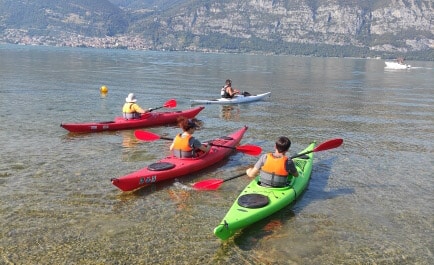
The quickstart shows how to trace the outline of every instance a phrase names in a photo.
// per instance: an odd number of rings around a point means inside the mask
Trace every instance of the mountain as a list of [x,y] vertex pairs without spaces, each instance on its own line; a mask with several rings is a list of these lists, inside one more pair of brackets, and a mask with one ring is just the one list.
[[386,58],[402,56],[408,59],[434,60],[434,1],[427,0],[292,0],[134,0],[0,0],[0,42],[10,43],[136,49],[201,51],[206,52],[239,52],[320,56],[354,56],[358,57],[379,56]]
[[0,28],[2,35],[15,30],[27,32],[27,36],[51,36],[55,37],[65,32],[69,32],[73,34],[82,34],[101,37],[122,34],[128,29],[128,25],[127,14],[122,11],[119,7],[107,1],[101,0],[96,1],[78,0],[71,1],[65,0],[38,0],[34,1],[28,0],[11,1],[7,0],[5,1],[0,1]]

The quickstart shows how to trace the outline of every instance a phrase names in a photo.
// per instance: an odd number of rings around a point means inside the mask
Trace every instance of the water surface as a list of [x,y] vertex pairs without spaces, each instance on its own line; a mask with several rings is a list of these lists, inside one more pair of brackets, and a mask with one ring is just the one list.
[[[0,264],[433,264],[433,212],[434,66],[432,62],[409,62],[415,68],[388,72],[382,60],[188,53],[15,46],[0,46],[0,141],[1,145],[0,178],[0,244]],[[133,131],[125,131],[78,135],[69,133],[59,126],[61,122],[108,121],[119,115],[126,96],[133,91],[143,107],[158,107],[172,97],[178,101],[177,109],[191,108],[190,99],[215,98],[227,78],[232,79],[234,87],[254,93],[271,91],[271,97],[260,102],[230,106],[207,106],[198,116],[206,125],[195,135],[204,141],[227,134],[245,125],[250,127],[241,143],[260,145],[266,151],[271,151],[276,137],[286,134],[292,141],[291,154],[301,150],[313,140],[320,142],[337,137],[344,138],[344,145],[337,149],[316,153],[312,179],[306,192],[295,204],[244,230],[226,242],[219,241],[212,232],[249,179],[241,177],[224,183],[218,191],[198,192],[190,188],[192,183],[211,178],[225,178],[238,174],[255,163],[257,158],[238,153],[211,168],[201,172],[125,194],[110,183],[110,179],[135,171],[167,155],[169,142],[141,142],[134,138]],[[179,131],[174,125],[148,129],[155,133],[171,137]],[[110,89],[104,97],[98,91],[103,84]]]

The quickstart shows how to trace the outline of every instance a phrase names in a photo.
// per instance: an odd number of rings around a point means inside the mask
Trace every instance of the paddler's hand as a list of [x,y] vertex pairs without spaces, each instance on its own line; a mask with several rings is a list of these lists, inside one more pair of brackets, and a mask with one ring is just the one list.
[[254,167],[250,168],[249,167],[246,171],[246,175],[251,178],[255,177],[259,172],[259,170]]
[[212,146],[212,143],[210,143],[207,145],[206,152],[209,152]]

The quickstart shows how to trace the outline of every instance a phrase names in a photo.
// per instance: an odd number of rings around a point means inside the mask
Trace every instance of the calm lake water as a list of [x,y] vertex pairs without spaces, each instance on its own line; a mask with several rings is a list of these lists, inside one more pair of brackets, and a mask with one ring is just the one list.
[[[434,184],[434,62],[411,61],[412,69],[387,71],[383,60],[244,55],[33,47],[2,45],[0,49],[0,141],[1,145],[0,178],[0,264],[434,264],[434,210],[433,190]],[[190,188],[194,182],[211,178],[225,178],[238,174],[256,162],[257,158],[239,153],[207,170],[130,193],[123,193],[110,183],[110,179],[122,176],[146,166],[168,154],[168,141],[142,142],[135,139],[132,130],[81,135],[71,134],[59,126],[61,122],[108,121],[119,115],[127,94],[134,91],[143,107],[158,107],[171,98],[176,98],[179,109],[191,108],[190,99],[211,99],[219,96],[219,90],[227,77],[232,79],[234,87],[254,93],[271,91],[271,97],[261,102],[230,106],[207,106],[198,116],[204,123],[204,128],[195,134],[199,139],[206,140],[225,135],[245,125],[250,126],[241,143],[260,145],[264,151],[272,151],[275,139],[282,134],[292,139],[291,155],[302,149],[314,139],[319,143],[338,136],[345,141],[340,148],[316,153],[311,181],[307,191],[295,204],[244,230],[226,242],[219,240],[212,233],[249,179],[242,177],[226,182],[216,191],[196,191]],[[172,138],[179,130],[174,125],[147,129]],[[105,84],[110,91],[103,97],[98,91]]]

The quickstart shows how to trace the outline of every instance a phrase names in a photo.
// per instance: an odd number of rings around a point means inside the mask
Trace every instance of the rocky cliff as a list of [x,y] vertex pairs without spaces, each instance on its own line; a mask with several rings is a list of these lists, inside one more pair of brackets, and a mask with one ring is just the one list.
[[[106,47],[118,47],[136,49],[154,49],[215,51],[280,53],[330,56],[358,56],[410,54],[434,61],[434,2],[430,0],[359,0],[219,0],[215,1],[193,0],[130,1],[126,0],[98,1],[73,0],[69,1],[39,0],[37,4],[32,1],[7,0],[0,2],[0,41],[17,43],[37,41],[52,45]],[[21,22],[13,17],[24,13],[32,15]]]
[[194,8],[187,6],[180,9],[169,18],[152,17],[153,21],[158,21],[159,30],[165,32],[167,36],[175,32],[189,32],[196,36],[206,36],[216,33],[245,40],[256,38],[269,42],[324,44],[344,46],[349,45],[380,51],[398,51],[405,52],[415,50],[434,49],[434,1],[402,0],[383,1],[297,0],[241,0],[239,1],[216,1],[202,4]]

